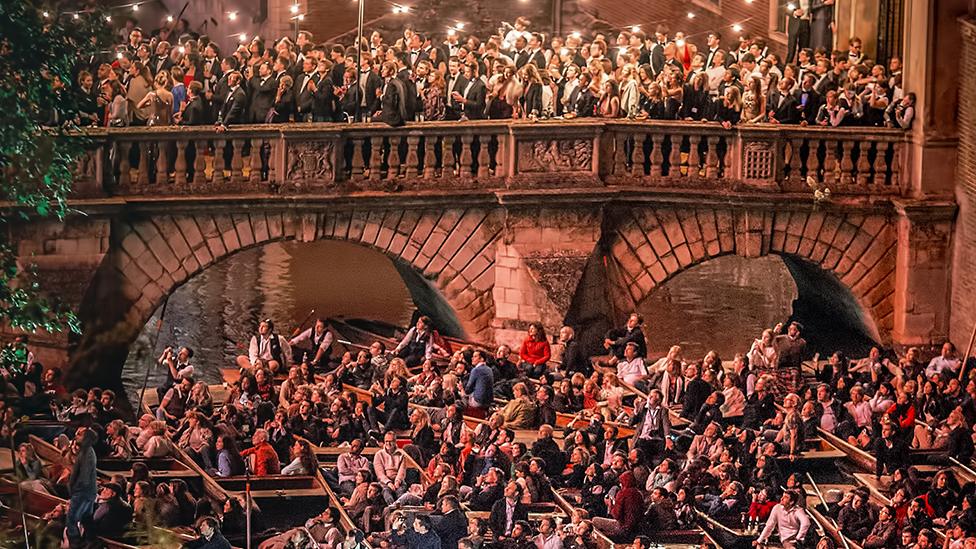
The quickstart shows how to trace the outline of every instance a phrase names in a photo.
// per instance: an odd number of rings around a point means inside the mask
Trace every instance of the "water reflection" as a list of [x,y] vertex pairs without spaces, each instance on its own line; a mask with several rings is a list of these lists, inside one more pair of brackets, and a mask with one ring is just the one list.
[[[220,368],[231,366],[234,357],[246,351],[241,345],[246,343],[261,318],[273,318],[281,333],[288,334],[314,307],[317,315],[368,318],[401,325],[409,322],[414,306],[407,288],[391,260],[378,252],[350,243],[338,241],[323,241],[311,243],[274,243],[241,252],[207,269],[183,285],[170,296],[156,350],[157,354],[168,345],[187,345],[194,349],[195,377],[209,383],[220,383]],[[123,372],[123,382],[131,401],[137,399],[148,366],[156,362],[150,347],[161,311],[157,310],[131,348]],[[147,386],[153,387],[161,382],[164,376],[162,369],[152,368]]]
[[671,345],[681,345],[687,359],[700,359],[709,350],[716,350],[724,360],[730,360],[736,352],[746,352],[753,339],[764,329],[790,318],[793,300],[798,296],[797,286],[782,260],[777,256],[772,255],[759,258],[744,258],[737,256],[725,256],[708,261],[682,272],[656,289],[637,308],[644,315],[648,333],[649,352],[655,356],[664,354]]

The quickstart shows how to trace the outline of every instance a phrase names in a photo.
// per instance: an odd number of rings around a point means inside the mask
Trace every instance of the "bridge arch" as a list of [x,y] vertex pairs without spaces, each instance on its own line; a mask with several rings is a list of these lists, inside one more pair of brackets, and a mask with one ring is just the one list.
[[494,307],[491,290],[494,280],[495,244],[503,229],[503,219],[496,210],[476,208],[436,209],[386,208],[308,212],[253,209],[242,212],[201,211],[176,215],[151,213],[112,221],[110,246],[89,287],[79,311],[85,329],[72,354],[71,376],[96,376],[103,381],[116,383],[129,346],[164,298],[195,275],[240,251],[278,241],[310,241],[330,239],[352,242],[379,251],[395,261],[409,266],[439,291],[454,311],[463,330],[471,337],[489,340]]
[[818,269],[829,275],[850,292],[860,309],[858,313],[870,337],[882,343],[890,342],[893,323],[897,232],[886,213],[859,214],[815,209],[774,210],[737,207],[720,208],[691,206],[684,208],[633,207],[621,210],[610,228],[604,231],[604,242],[616,286],[627,290],[616,294],[616,311],[632,310],[656,288],[684,270],[714,258],[731,254],[753,257],[775,254],[782,256],[796,278],[798,270],[808,273]]

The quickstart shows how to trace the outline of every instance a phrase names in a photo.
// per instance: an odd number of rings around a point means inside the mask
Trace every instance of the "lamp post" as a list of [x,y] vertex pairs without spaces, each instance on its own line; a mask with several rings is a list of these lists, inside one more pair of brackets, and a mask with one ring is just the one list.
[[[356,74],[355,84],[360,94],[364,93],[360,82],[361,72],[361,62],[364,19],[364,6],[365,0],[358,0],[358,11],[356,47],[356,65],[355,76]],[[365,97],[358,97],[356,105],[356,121],[361,120],[361,106]]]

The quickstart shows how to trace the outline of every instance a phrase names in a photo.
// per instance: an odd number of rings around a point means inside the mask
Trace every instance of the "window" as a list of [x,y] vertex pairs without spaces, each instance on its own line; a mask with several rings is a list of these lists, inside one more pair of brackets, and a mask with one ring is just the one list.
[[772,37],[778,38],[778,35],[785,35],[787,32],[787,27],[790,7],[798,3],[798,0],[772,0],[770,3],[770,30]]

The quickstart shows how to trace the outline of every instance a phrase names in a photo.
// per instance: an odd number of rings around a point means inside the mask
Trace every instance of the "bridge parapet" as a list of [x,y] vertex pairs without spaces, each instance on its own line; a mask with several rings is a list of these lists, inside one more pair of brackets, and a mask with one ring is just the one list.
[[79,164],[76,194],[83,197],[160,195],[293,194],[347,194],[371,191],[517,190],[549,187],[562,188],[636,187],[666,191],[758,191],[774,193],[796,193],[829,188],[832,194],[864,196],[903,196],[908,190],[903,182],[906,136],[903,131],[880,128],[829,128],[768,125],[744,125],[727,129],[713,123],[684,122],[575,120],[571,121],[494,121],[421,123],[395,129],[381,124],[302,124],[239,126],[219,134],[209,127],[116,128],[92,130],[93,148]]

